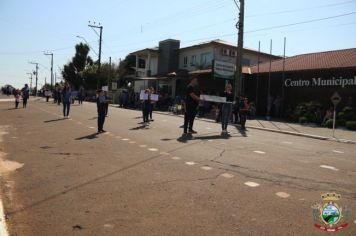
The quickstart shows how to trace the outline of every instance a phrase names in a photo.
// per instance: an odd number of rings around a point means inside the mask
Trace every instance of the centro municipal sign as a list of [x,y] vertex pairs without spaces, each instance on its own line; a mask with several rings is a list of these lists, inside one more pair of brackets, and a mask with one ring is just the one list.
[[348,86],[356,86],[356,76],[353,77],[355,78],[345,78],[341,77],[337,78],[333,77],[330,79],[317,78],[313,78],[310,80],[304,80],[300,79],[298,80],[286,79],[284,85],[285,83],[285,87],[321,87],[336,86],[340,86],[344,88]]

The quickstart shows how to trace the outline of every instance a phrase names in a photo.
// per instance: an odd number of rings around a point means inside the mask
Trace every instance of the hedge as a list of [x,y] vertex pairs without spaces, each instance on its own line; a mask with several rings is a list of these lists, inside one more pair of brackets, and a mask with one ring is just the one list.
[[350,130],[356,130],[356,121],[347,121],[346,124],[346,128]]

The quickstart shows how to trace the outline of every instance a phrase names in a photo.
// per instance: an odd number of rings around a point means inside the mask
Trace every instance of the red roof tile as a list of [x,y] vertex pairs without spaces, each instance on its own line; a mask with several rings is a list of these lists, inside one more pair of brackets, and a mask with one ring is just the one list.
[[[321,69],[344,68],[356,68],[356,48],[348,49],[315,53],[308,54],[304,54],[286,58],[285,61],[285,71],[300,71]],[[272,61],[272,72],[279,72],[283,71],[283,59],[282,59]],[[269,71],[270,63],[268,62],[259,65],[259,73],[268,73]],[[257,65],[252,67],[251,66],[252,73],[257,73],[258,69]]]

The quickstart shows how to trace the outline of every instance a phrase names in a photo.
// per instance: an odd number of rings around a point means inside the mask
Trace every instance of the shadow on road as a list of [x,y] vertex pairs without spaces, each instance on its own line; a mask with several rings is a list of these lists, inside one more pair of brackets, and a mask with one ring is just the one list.
[[140,125],[140,126],[129,129],[130,130],[132,131],[139,130],[149,129],[149,127],[145,125]]
[[74,139],[77,140],[83,140],[87,139],[91,140],[92,139],[96,139],[98,137],[98,133],[95,133],[81,137]]
[[65,118],[58,118],[60,119],[56,119],[44,121],[44,123],[48,123],[60,121],[65,120]]
[[95,120],[99,117],[93,117],[89,119],[87,120]]
[[194,136],[194,137],[190,134],[185,134],[187,135],[183,135],[177,139],[177,141],[182,143],[186,143],[190,140],[206,140],[223,139],[229,139],[231,136],[229,134],[223,135],[217,135],[199,136]]

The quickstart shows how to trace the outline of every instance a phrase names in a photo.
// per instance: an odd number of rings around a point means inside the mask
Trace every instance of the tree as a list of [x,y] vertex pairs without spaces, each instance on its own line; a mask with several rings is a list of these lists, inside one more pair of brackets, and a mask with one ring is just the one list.
[[86,44],[81,43],[74,46],[76,51],[75,55],[70,62],[69,62],[63,67],[62,74],[63,78],[77,89],[81,84],[82,86],[83,82],[82,73],[87,66],[92,65],[93,65],[93,60],[88,56],[90,49],[88,45]]
[[127,83],[127,76],[136,74],[135,73],[135,69],[134,69],[136,65],[136,57],[133,55],[129,55],[123,60],[122,60],[118,67],[117,74],[119,79],[118,84],[119,82],[118,86],[121,87],[125,86]]

